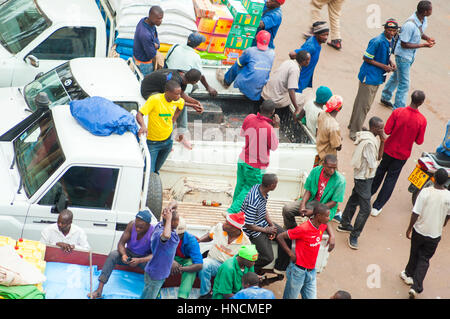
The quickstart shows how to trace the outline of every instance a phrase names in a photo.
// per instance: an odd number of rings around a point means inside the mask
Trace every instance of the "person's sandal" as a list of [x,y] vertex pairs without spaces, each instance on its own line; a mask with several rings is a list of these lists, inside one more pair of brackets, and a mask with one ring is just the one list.
[[342,43],[341,39],[337,39],[333,40],[329,41],[331,42],[327,42],[327,44],[337,50],[341,50],[342,48]]

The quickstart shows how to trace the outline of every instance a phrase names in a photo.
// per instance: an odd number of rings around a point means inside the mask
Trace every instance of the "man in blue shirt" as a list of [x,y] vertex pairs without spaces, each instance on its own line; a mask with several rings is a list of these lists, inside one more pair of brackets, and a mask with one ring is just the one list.
[[[284,4],[285,0],[266,0],[265,6],[263,12],[259,26],[257,30],[257,33],[262,30],[265,30],[269,32],[271,36],[269,44],[269,48],[274,49],[274,40],[282,21],[282,12],[280,6]],[[256,38],[253,42],[252,46],[256,46]]]
[[252,272],[248,272],[242,276],[242,285],[243,289],[242,289],[231,297],[230,299],[275,299],[274,293],[270,290],[259,287],[259,277],[256,273]]
[[144,76],[144,77],[152,72],[154,68],[154,64],[157,51],[160,47],[160,44],[156,27],[161,25],[164,13],[161,7],[157,6],[152,6],[149,11],[149,16],[140,20],[136,27],[133,45],[133,59],[135,63]]
[[257,46],[245,49],[242,54],[231,68],[223,75],[223,69],[218,69],[217,76],[218,81],[227,89],[234,81],[234,87],[238,88],[248,99],[255,102],[259,102],[261,98],[261,93],[264,86],[268,80],[275,54],[273,49],[268,48],[270,40],[270,33],[262,29],[256,36]]
[[446,131],[444,138],[442,142],[438,147],[436,151],[438,158],[443,160],[450,161],[450,119],[447,124]]
[[320,21],[313,24],[313,32],[314,36],[311,37],[298,49],[289,53],[290,59],[295,59],[297,53],[303,50],[305,50],[309,52],[311,56],[309,66],[302,67],[299,79],[299,84],[298,88],[295,92],[302,93],[304,89],[308,87],[312,88],[313,76],[315,68],[318,62],[321,50],[321,45],[326,43],[329,33],[329,28],[327,23],[323,21]]
[[385,81],[386,73],[396,70],[395,64],[391,61],[390,57],[392,49],[391,43],[392,38],[396,35],[398,28],[398,23],[393,19],[388,19],[384,26],[384,32],[372,39],[371,39],[363,56],[364,61],[361,67],[358,75],[359,83],[359,87],[357,95],[354,102],[352,114],[348,126],[350,130],[350,138],[354,141],[356,138],[356,133],[362,130],[362,127],[375,97],[379,86]]
[[[381,103],[386,106],[395,109],[401,107],[405,107],[410,83],[410,69],[414,61],[417,48],[425,47],[432,48],[435,44],[435,40],[424,34],[427,27],[427,19],[432,13],[432,5],[430,1],[420,1],[417,6],[417,11],[402,25],[398,40],[395,46],[394,51],[397,68],[394,72],[385,86],[381,96]],[[395,98],[394,105],[390,102],[395,90],[397,90]],[[421,40],[425,40],[427,43],[421,43]]]

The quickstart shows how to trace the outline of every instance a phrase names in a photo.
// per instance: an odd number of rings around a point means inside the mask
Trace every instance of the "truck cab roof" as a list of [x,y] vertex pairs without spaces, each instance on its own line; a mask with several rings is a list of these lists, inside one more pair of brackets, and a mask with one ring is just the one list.
[[89,0],[71,0],[69,4],[65,1],[55,0],[36,0],[36,3],[46,16],[55,24],[79,26],[96,25],[103,20],[95,1]]

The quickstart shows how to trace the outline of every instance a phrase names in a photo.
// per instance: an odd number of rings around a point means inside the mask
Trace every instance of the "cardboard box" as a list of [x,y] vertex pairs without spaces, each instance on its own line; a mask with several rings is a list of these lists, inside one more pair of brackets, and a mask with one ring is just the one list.
[[254,39],[254,37],[242,36],[234,36],[231,34],[227,37],[226,48],[238,49],[243,50],[251,46]]
[[215,25],[215,27],[212,33],[215,35],[220,35],[227,36],[233,24],[233,17],[226,6],[224,5],[213,5],[213,7],[215,11],[215,15],[213,19],[217,21]]
[[262,15],[264,9],[265,1],[263,0],[242,0],[241,2],[248,12],[249,14],[254,15]]
[[223,53],[225,49],[227,41],[227,37],[225,36],[216,36],[212,35],[211,38],[209,46],[207,51],[211,53]]
[[216,19],[210,18],[198,17],[196,22],[197,24],[197,28],[198,32],[203,33],[212,34],[215,28],[217,21]]
[[194,10],[197,18],[201,17],[206,18],[213,18],[215,14],[215,12],[211,3],[209,0],[193,0]]
[[227,7],[232,15],[234,19],[234,24],[245,25],[254,27],[258,27],[261,19],[261,15],[253,15],[248,13],[248,12],[243,6],[241,2],[234,0],[229,0],[227,4]]
[[257,27],[253,27],[244,25],[233,24],[229,33],[235,36],[243,36],[241,35],[250,36],[254,36],[256,35]]
[[243,50],[230,48],[225,48],[224,54],[227,58],[224,60],[222,60],[222,64],[225,65],[231,65],[235,63],[238,58],[242,55]]
[[194,48],[199,51],[207,51],[208,48],[211,40],[212,35],[207,33],[199,32],[200,33],[204,35],[206,39],[205,42],[201,43],[198,47]]
[[211,0],[209,1],[213,4],[223,4],[223,1],[221,0]]

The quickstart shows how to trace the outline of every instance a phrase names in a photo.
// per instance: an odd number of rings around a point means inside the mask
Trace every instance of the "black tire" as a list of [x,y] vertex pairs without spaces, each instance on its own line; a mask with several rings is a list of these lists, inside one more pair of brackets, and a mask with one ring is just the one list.
[[159,175],[155,173],[150,173],[149,184],[146,204],[159,222],[162,210],[163,196],[163,190],[161,180]]

